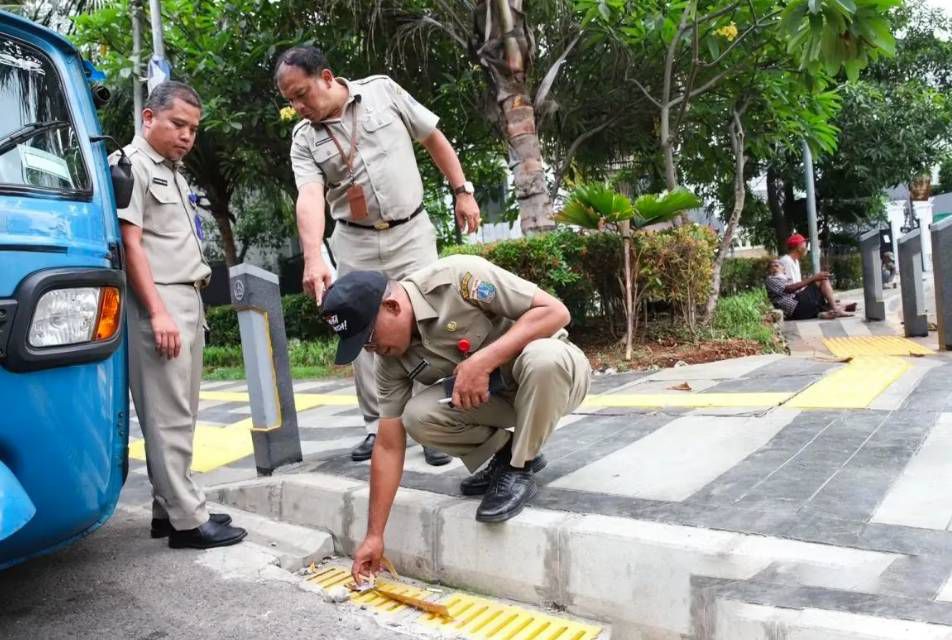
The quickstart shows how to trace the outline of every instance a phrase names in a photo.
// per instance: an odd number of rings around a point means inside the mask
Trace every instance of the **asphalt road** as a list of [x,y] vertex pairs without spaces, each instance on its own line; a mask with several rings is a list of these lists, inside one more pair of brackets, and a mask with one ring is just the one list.
[[199,639],[255,639],[390,640],[409,637],[352,607],[324,603],[318,595],[300,590],[295,584],[267,578],[229,575],[227,567],[240,563],[241,545],[213,552],[168,549],[166,542],[149,539],[147,513],[120,509],[101,530],[64,550],[0,573],[0,640],[117,639],[128,640]]

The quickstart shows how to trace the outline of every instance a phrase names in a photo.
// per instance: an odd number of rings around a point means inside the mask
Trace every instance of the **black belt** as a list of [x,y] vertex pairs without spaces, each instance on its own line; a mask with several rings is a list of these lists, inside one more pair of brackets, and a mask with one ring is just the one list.
[[348,226],[366,230],[371,230],[380,231],[389,229],[409,222],[422,212],[424,208],[422,202],[413,213],[408,217],[403,219],[390,221],[382,220],[372,225],[364,225],[341,219],[337,220],[338,223]]

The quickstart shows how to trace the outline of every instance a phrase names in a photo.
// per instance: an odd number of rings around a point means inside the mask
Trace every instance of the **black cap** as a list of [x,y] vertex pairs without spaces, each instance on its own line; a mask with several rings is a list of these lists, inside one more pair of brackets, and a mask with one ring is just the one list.
[[321,310],[321,315],[340,339],[335,360],[338,365],[351,363],[358,356],[365,345],[374,325],[389,279],[380,271],[355,271],[340,277],[326,293]]

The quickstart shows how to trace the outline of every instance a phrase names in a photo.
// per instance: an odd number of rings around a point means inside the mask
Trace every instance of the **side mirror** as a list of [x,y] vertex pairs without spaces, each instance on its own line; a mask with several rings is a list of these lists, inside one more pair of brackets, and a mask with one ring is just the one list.
[[90,138],[92,142],[110,141],[118,147],[120,155],[117,162],[110,166],[111,178],[117,209],[123,209],[129,206],[132,196],[135,181],[132,169],[132,164],[122,148],[114,139],[109,136],[94,136]]
[[117,163],[111,166],[111,177],[113,186],[117,209],[123,209],[129,206],[132,196],[135,180],[133,175],[131,162],[124,152],[120,148],[120,156]]

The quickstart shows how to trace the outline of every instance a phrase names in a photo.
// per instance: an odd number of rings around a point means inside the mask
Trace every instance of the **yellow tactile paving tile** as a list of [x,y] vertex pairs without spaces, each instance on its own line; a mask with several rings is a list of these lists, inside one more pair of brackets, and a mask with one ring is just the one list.
[[453,620],[447,620],[431,614],[424,614],[418,619],[421,623],[452,632],[456,635],[475,640],[593,640],[602,632],[601,627],[556,617],[487,599],[456,593],[445,600]]
[[[474,640],[593,640],[602,632],[601,627],[556,617],[488,599],[457,593],[452,593],[441,598],[452,616],[450,620],[431,614],[422,614],[418,619],[418,623],[452,632],[454,637],[468,638]],[[371,607],[390,614],[411,608],[372,591],[361,594],[353,593],[350,598],[353,603]],[[350,573],[342,567],[324,567],[308,580],[316,583],[325,589],[341,586],[346,588],[353,584]],[[384,582],[389,587],[399,587],[402,593],[420,598],[436,595],[429,591],[410,586]]]
[[[244,458],[253,454],[253,446],[250,431],[250,420],[243,420],[227,427],[222,427],[200,424],[196,425],[193,444],[192,471],[200,473],[204,473]],[[129,443],[129,454],[131,458],[146,461],[144,440],[138,439]]]
[[[338,394],[323,394],[300,393],[294,394],[296,409],[302,411],[322,405],[333,406],[357,406],[357,400],[356,395]],[[200,400],[249,403],[249,394],[245,392],[215,391],[200,391]]]
[[670,407],[701,408],[755,408],[779,406],[792,397],[790,393],[707,393],[609,394],[590,395],[583,402],[583,407],[653,408]]
[[911,354],[922,355],[931,355],[934,351],[911,340],[897,336],[870,336],[868,337],[857,337],[825,338],[824,343],[833,355],[844,358],[849,357],[872,356],[907,356]]
[[835,409],[868,407],[870,403],[911,368],[907,360],[892,356],[856,356],[849,364],[829,374],[790,400],[786,406],[796,408],[830,408]]

